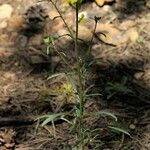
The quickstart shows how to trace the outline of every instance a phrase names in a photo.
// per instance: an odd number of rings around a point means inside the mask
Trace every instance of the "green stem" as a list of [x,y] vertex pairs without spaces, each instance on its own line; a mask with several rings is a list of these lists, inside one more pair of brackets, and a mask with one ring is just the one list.
[[[67,29],[70,34],[71,38],[74,40],[75,46],[75,52],[77,63],[77,71],[79,82],[79,106],[80,104],[79,108],[79,112],[80,112],[78,117],[79,119],[79,124],[78,137],[79,139],[83,139],[83,129],[82,124],[83,126],[83,121],[84,105],[84,98],[85,100],[84,93],[84,89],[85,89],[84,85],[84,81],[82,67],[83,63],[82,65],[82,60],[80,59],[80,55],[78,51],[78,21],[79,5],[80,5],[77,0],[76,5],[76,9],[75,7],[76,11],[76,33],[74,37],[74,35],[70,28],[63,17],[61,13],[56,5],[53,0],[49,0],[55,8],[57,11],[60,17],[64,23]],[[60,56],[63,61],[69,66],[69,64],[65,61],[64,57],[60,54],[56,47],[54,47],[56,51]],[[54,42],[53,45],[54,46],[55,46]]]
[[65,20],[60,11],[56,5],[53,1],[54,0],[50,0],[50,1],[57,11],[60,17],[64,23],[66,27],[69,32],[72,39],[74,40],[74,36],[71,30]]
[[82,67],[82,61],[80,59],[80,55],[78,49],[78,21],[79,5],[77,1],[76,6],[76,28],[75,43],[75,49],[77,64],[77,70],[79,82],[79,106],[80,104],[79,111],[80,111],[79,118],[79,128],[78,135],[81,140],[83,137],[82,127],[83,129],[82,124],[83,120],[84,106],[83,107],[84,103],[84,87],[83,83],[82,70],[81,71]]
[[55,43],[53,39],[54,38],[51,38],[52,44],[55,51],[59,56],[63,62],[67,65],[69,71],[72,71],[72,69],[70,65],[64,57],[59,51],[55,45]]

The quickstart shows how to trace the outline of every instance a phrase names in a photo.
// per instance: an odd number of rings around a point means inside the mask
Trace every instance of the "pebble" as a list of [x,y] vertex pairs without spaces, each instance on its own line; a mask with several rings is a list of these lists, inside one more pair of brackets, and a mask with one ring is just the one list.
[[133,130],[137,127],[133,124],[130,124],[129,127],[129,128]]
[[112,2],[116,0],[95,0],[95,1],[99,6],[103,6],[104,4],[108,2]]
[[144,73],[142,72],[138,72],[134,74],[134,78],[137,80],[141,79]]
[[7,4],[4,4],[0,6],[0,20],[7,19],[9,19],[11,16],[13,11],[13,7],[11,5]]

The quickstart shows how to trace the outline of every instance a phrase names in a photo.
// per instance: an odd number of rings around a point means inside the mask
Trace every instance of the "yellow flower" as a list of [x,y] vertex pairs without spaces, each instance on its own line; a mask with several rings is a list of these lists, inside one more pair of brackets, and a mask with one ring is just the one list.
[[67,83],[63,84],[61,88],[62,92],[67,93],[68,93],[68,94],[73,92],[73,88],[71,84],[65,84]]
[[66,100],[67,103],[73,103],[71,102],[75,103],[77,97],[75,93],[76,93],[74,87],[69,83],[65,83],[60,87],[59,92],[62,96],[63,95]]

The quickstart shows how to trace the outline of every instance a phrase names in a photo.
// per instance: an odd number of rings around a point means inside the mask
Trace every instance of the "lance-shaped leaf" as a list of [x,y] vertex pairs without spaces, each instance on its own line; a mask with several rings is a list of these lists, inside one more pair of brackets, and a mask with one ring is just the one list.
[[105,111],[99,111],[95,113],[91,113],[94,115],[98,115],[111,117],[112,118],[116,121],[117,121],[117,118],[113,113]]
[[124,129],[123,129],[116,127],[109,126],[107,127],[113,130],[111,131],[123,133],[129,136],[131,136],[129,132]]
[[56,113],[58,114],[53,114],[45,115],[38,117],[37,120],[41,120],[39,119],[44,120],[42,124],[42,126],[44,126],[50,122],[53,122],[59,119],[60,119],[65,115],[67,114],[65,113]]

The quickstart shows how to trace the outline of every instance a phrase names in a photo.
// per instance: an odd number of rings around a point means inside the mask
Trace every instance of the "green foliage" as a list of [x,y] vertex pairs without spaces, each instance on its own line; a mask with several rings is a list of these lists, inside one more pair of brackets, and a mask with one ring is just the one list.
[[108,126],[108,128],[109,128],[114,132],[119,133],[123,133],[129,136],[130,136],[129,132],[124,129],[116,127]]
[[93,116],[96,115],[105,116],[113,118],[116,122],[117,121],[117,117],[112,113],[107,111],[100,111],[95,113],[94,112]]
[[57,74],[53,74],[48,77],[47,80],[49,80],[56,77],[60,76],[64,76],[66,74],[64,73],[55,73]]
[[[88,94],[88,93],[86,89],[87,75],[86,77],[87,71],[87,69],[84,60],[82,60],[79,52],[78,51],[78,26],[80,22],[84,20],[85,15],[81,15],[81,18],[78,18],[78,17],[80,6],[83,0],[65,0],[69,5],[74,6],[74,7],[76,11],[76,31],[75,36],[72,32],[70,28],[67,24],[61,13],[57,7],[53,0],[49,0],[56,9],[59,14],[58,18],[59,17],[61,18],[69,32],[69,36],[73,39],[75,47],[75,52],[77,67],[77,71],[72,69],[72,68],[69,63],[66,59],[66,55],[58,50],[56,45],[55,47],[55,40],[60,37],[56,38],[52,36],[47,36],[49,37],[44,38],[44,42],[47,47],[47,53],[49,53],[49,49],[52,47],[56,53],[60,56],[61,60],[67,65],[66,70],[62,73],[57,73],[49,76],[47,80],[50,80],[59,76],[63,76],[67,79],[68,83],[63,85],[63,88],[60,89],[61,92],[66,94],[67,95],[71,93],[71,96],[74,92],[76,96],[75,106],[73,110],[70,114],[63,112],[45,115],[39,117],[38,120],[42,121],[42,126],[43,126],[47,125],[50,121],[54,126],[54,122],[60,119],[65,121],[71,124],[72,132],[73,130],[76,135],[77,145],[71,150],[79,150],[84,149],[84,147],[96,139],[97,135],[97,131],[99,131],[99,129],[89,130],[91,129],[85,129],[84,126],[84,122],[86,118],[91,117],[97,117],[101,116],[105,117],[109,117],[116,121],[117,122],[117,118],[113,113],[106,111],[100,111],[92,113],[86,112],[85,105],[86,99],[93,96],[97,96],[102,95],[98,93]],[[108,84],[105,90],[108,94],[108,98],[112,97],[115,94],[119,92],[122,93],[132,93],[132,91],[126,87],[126,80],[122,80],[124,81],[121,84],[117,83],[108,83]],[[112,131],[119,132],[123,133],[130,136],[130,135],[126,130],[119,128],[111,126],[106,127],[112,130]],[[93,38],[92,36],[91,43],[92,43],[98,21],[102,18],[94,16],[95,24],[93,34]],[[77,75],[78,80],[77,78],[78,84],[75,79],[73,79],[72,75]],[[90,46],[87,54],[90,54],[91,46]],[[66,120],[67,116],[71,116],[72,119],[67,119]]]
[[56,114],[49,114],[38,117],[37,120],[45,120],[42,122],[42,126],[44,126],[48,124],[49,122],[53,122],[58,120],[65,116],[67,114],[65,113],[58,113]]

